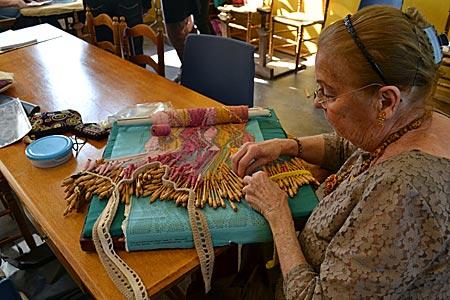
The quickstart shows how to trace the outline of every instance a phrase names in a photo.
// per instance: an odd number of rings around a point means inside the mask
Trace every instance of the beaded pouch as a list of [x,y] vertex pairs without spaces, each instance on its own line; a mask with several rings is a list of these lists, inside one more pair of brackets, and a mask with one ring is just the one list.
[[74,110],[70,109],[66,110],[47,112],[42,112],[36,113],[29,117],[29,120],[32,126],[32,128],[28,135],[34,136],[33,135],[37,138],[50,135],[58,134],[62,134],[67,132],[71,132],[74,127],[79,124],[82,124],[82,119],[80,113]]
[[106,130],[99,126],[98,124],[94,123],[88,123],[84,124],[80,124],[76,125],[73,129],[74,135],[84,137],[96,140],[101,140],[109,136],[109,130]]

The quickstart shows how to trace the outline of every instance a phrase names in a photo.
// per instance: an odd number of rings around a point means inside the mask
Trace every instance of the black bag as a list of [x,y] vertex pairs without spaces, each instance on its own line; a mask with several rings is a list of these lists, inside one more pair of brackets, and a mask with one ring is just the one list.
[[69,109],[67,110],[56,111],[48,112],[42,112],[36,113],[29,117],[29,120],[32,126],[32,128],[29,135],[34,136],[38,138],[45,136],[57,134],[63,134],[71,131],[77,125],[82,124],[82,119],[80,113],[74,110]]

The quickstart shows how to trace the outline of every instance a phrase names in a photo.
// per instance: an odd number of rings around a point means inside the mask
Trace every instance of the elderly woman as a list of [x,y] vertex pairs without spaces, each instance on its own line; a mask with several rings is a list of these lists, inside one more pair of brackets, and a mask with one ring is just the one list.
[[[435,31],[416,9],[410,7],[405,13],[390,7],[372,6],[329,26],[320,35],[315,67],[317,84],[314,105],[323,111],[336,133],[295,139],[279,139],[256,143],[245,143],[232,158],[233,168],[240,176],[244,176],[246,199],[253,208],[262,213],[270,225],[278,253],[283,279],[284,296],[288,299],[309,299],[313,298],[346,299],[378,298],[391,299],[450,299],[450,120],[448,116],[431,110],[424,103],[431,98],[441,57],[441,53]],[[249,175],[259,167],[283,155],[298,156],[309,162],[335,171],[317,191],[321,200],[298,238],[291,216],[286,194],[261,171]]]

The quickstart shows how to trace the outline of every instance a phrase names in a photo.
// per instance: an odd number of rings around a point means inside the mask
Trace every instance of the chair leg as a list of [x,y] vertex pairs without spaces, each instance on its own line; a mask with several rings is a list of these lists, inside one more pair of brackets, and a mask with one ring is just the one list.
[[247,43],[251,43],[252,29],[252,14],[250,11],[247,15],[247,26],[246,37],[246,41]]
[[274,23],[273,19],[270,25],[269,43],[268,47],[269,49],[269,61],[271,61],[273,57],[274,51],[273,37],[274,33],[275,25],[275,21]]
[[301,45],[302,47],[304,29],[302,25],[300,28],[300,33],[299,35],[297,30],[297,37],[298,41],[296,46],[296,50],[295,67],[295,73],[297,73],[299,68],[299,63],[301,52]]
[[231,33],[229,23],[231,19],[231,17],[230,13],[225,13],[223,12],[219,14],[219,18],[221,27],[221,33],[223,37],[229,38],[231,37]]

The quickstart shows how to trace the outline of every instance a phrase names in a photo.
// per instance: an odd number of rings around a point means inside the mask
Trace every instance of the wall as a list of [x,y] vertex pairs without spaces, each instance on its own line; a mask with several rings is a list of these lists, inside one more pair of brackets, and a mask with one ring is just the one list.
[[[404,11],[407,7],[412,6],[416,7],[435,27],[438,33],[443,32],[450,7],[450,0],[404,0],[402,11]],[[344,18],[347,14],[356,12],[359,4],[359,0],[331,0],[327,24],[331,23]],[[298,0],[287,0],[295,4]]]
[[[402,11],[403,10],[410,6],[414,6],[419,9],[422,14],[434,25],[438,33],[443,33],[450,8],[450,0],[404,0]],[[355,13],[358,8],[360,0],[330,0],[329,9],[325,26],[342,19],[348,14]],[[272,0],[274,4],[274,13],[291,12],[296,10],[299,0]],[[311,13],[311,7],[314,12],[321,9],[320,0],[310,0],[305,3],[306,12]],[[316,26],[313,28],[308,28],[305,33],[305,38],[316,38],[320,30],[320,26]],[[301,53],[316,53],[316,45],[313,43],[305,43]],[[286,38],[293,38],[292,32],[281,34]]]

